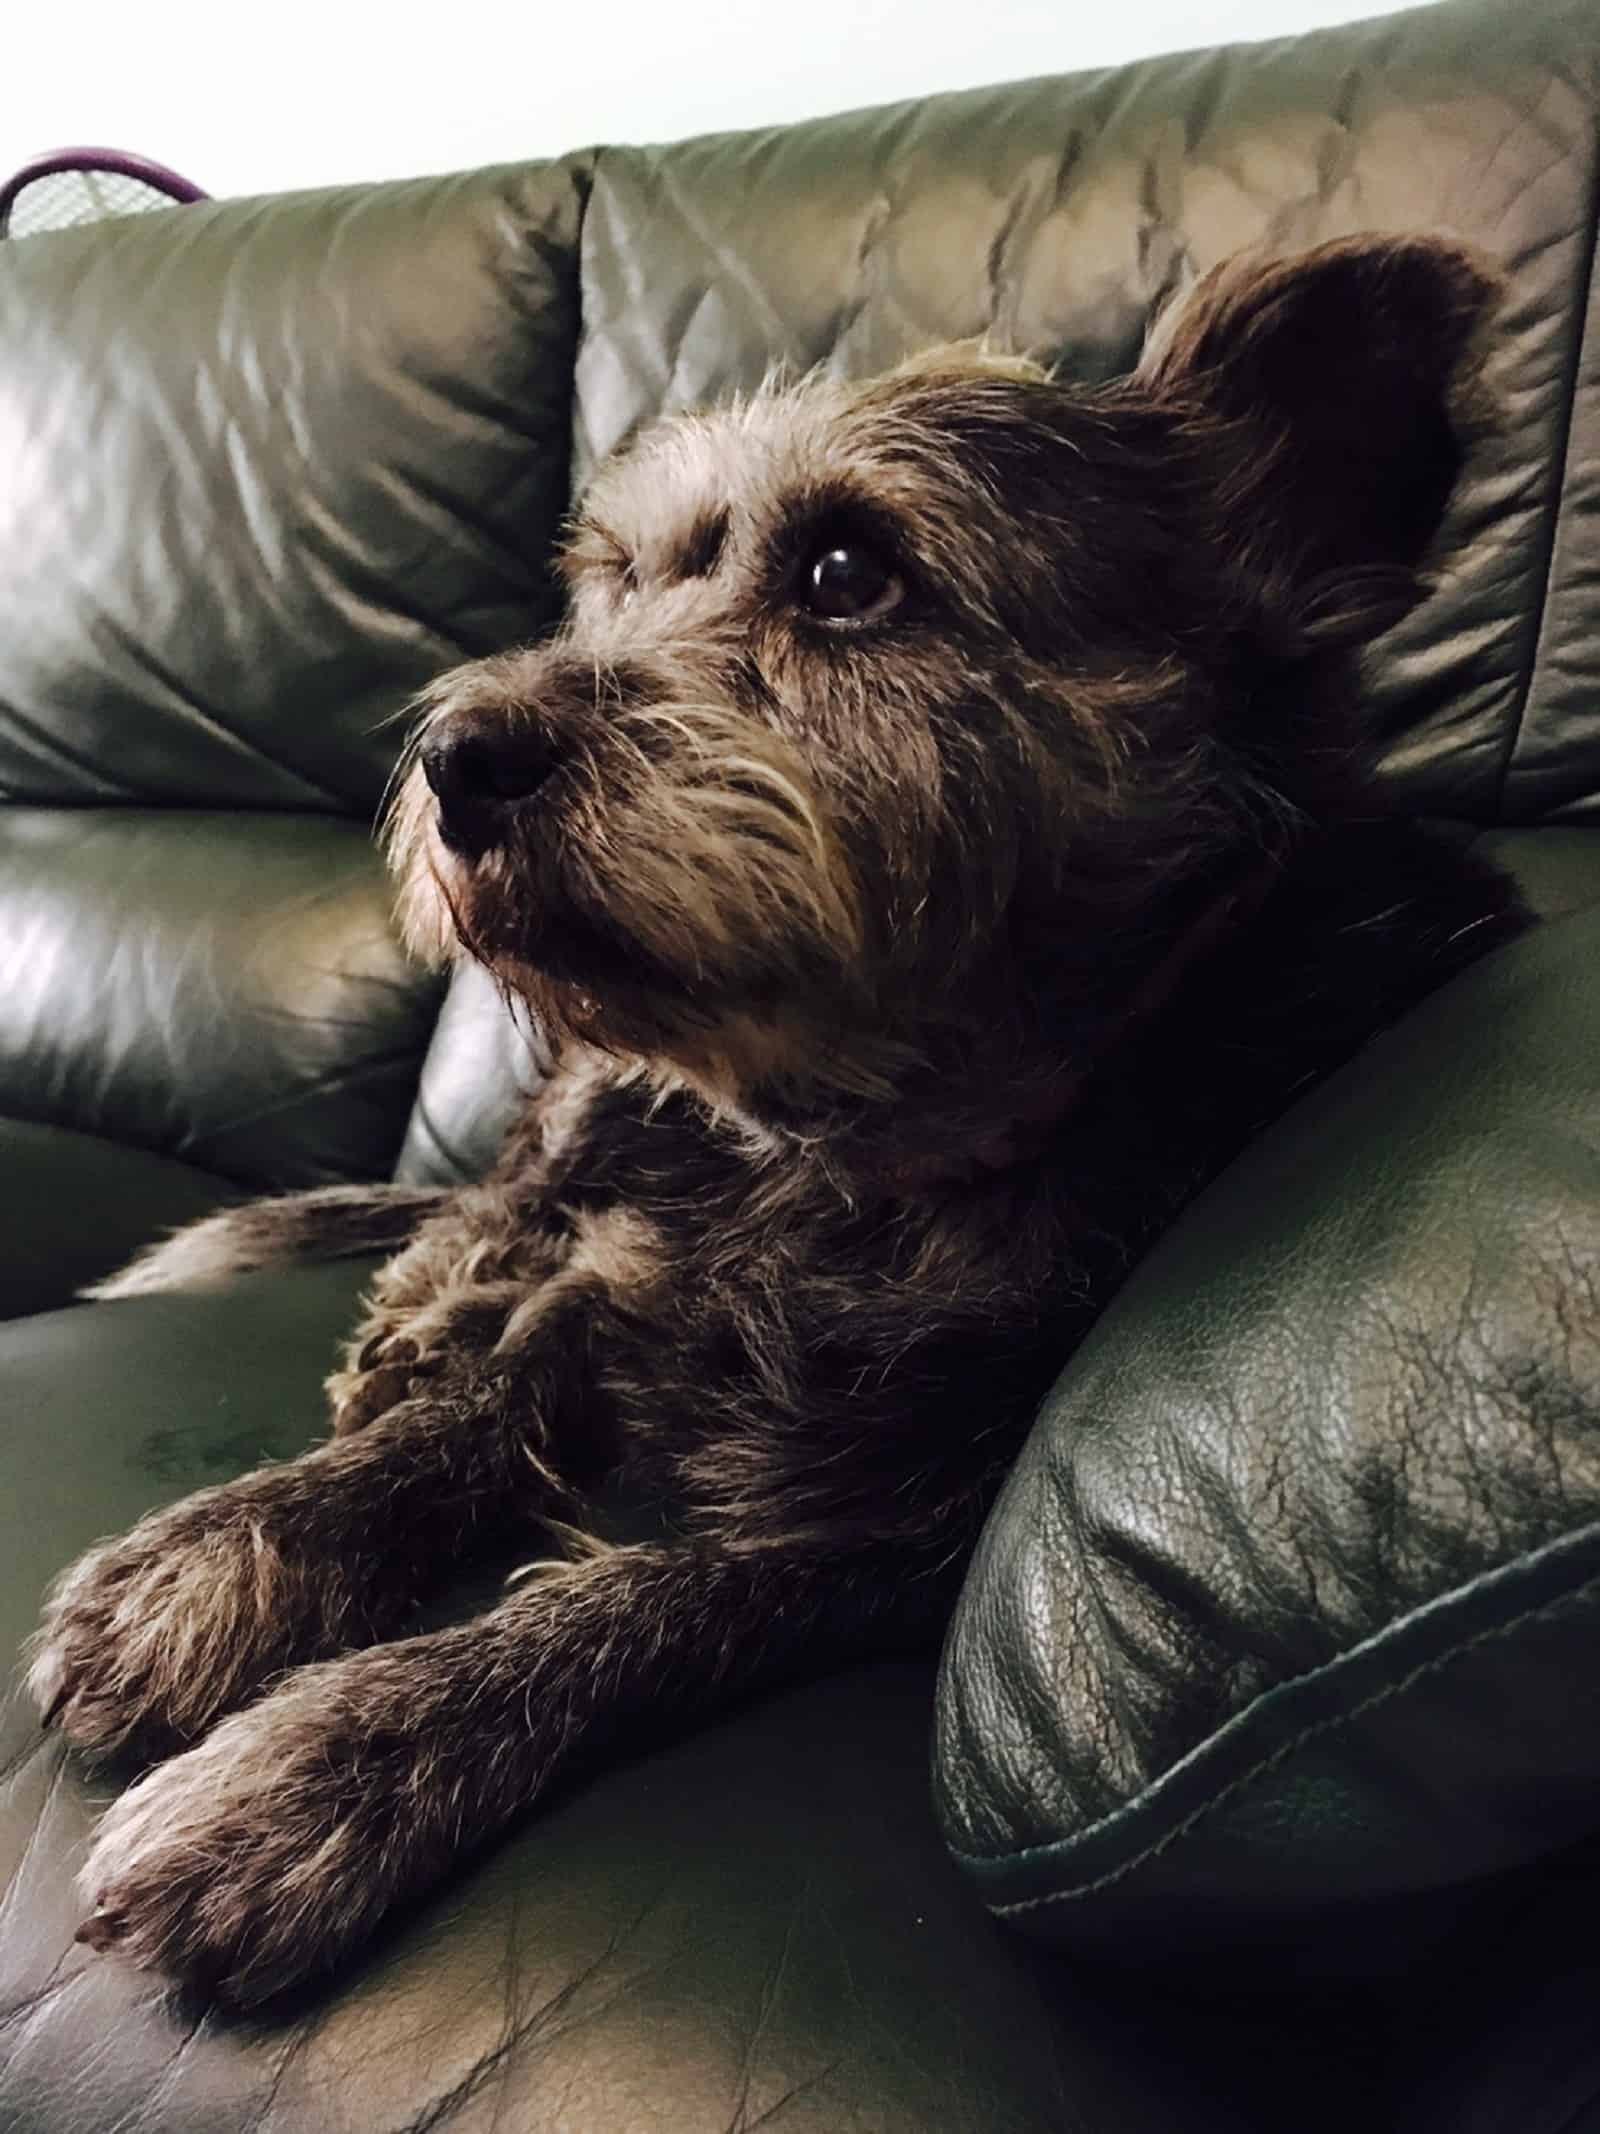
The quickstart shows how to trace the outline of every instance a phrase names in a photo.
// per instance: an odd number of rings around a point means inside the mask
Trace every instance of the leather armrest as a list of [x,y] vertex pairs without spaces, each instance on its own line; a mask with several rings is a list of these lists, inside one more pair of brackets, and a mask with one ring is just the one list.
[[1472,1888],[1600,1827],[1600,982],[1600,911],[1555,922],[1465,973],[1299,1106],[1194,1204],[1132,1279],[1060,1382],[991,1519],[948,1643],[940,1689],[937,1783],[947,1839],[994,1910],[1048,1938],[1140,1956],[1257,1944],[1281,1962],[1379,1965]]

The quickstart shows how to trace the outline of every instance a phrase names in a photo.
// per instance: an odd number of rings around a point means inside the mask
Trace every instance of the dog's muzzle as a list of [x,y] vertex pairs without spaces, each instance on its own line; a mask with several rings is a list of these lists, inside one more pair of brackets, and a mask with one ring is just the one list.
[[559,751],[547,734],[529,726],[518,729],[469,711],[448,714],[429,734],[418,753],[421,770],[437,802],[439,834],[447,847],[461,857],[474,860],[504,841],[513,812],[535,796],[559,766]]

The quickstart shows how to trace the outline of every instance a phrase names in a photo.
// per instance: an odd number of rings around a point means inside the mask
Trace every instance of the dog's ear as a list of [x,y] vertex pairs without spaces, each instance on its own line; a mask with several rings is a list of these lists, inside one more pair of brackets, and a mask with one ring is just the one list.
[[1143,388],[1186,410],[1214,432],[1221,538],[1272,634],[1302,652],[1356,643],[1395,622],[1421,595],[1418,566],[1438,527],[1460,467],[1462,432],[1486,401],[1481,382],[1488,330],[1502,287],[1490,265],[1464,248],[1436,238],[1342,239],[1286,261],[1236,258],[1209,272],[1158,321],[1136,375]]

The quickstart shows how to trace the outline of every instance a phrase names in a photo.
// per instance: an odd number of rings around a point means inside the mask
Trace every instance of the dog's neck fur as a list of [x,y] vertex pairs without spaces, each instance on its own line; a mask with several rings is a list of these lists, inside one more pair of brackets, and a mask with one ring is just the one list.
[[1282,866],[1276,857],[1262,856],[1199,906],[1087,1051],[1034,1086],[1016,1091],[1009,1101],[976,1087],[966,1094],[966,1103],[992,1107],[992,1123],[960,1141],[917,1147],[914,1129],[909,1144],[897,1147],[892,1131],[880,1149],[866,1151],[867,1174],[894,1196],[915,1196],[1012,1168],[1041,1154],[1077,1107],[1093,1077],[1114,1069],[1119,1054],[1156,1020],[1188,978],[1235,933],[1248,925],[1271,891]]
[[1169,1093],[1177,1082],[1196,1117],[1178,1140],[1226,1149],[1273,1117],[1301,1086],[1338,1065],[1370,1037],[1458,970],[1529,923],[1503,877],[1413,824],[1373,819],[1322,831],[1286,857],[1256,857],[1191,910],[1086,1044],[1076,1024],[1060,1024],[1041,1001],[1032,1044],[994,1042],[911,1098],[864,1104],[820,1133],[783,1117],[778,1138],[813,1156],[846,1199],[914,1202],[957,1190],[980,1190],[1075,1145],[1105,1110],[1147,1083]]

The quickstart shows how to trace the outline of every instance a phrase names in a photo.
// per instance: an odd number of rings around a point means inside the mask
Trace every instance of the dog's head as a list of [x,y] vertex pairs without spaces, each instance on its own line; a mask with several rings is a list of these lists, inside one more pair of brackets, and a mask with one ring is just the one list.
[[1040,985],[1073,991],[1087,1033],[1140,983],[1198,893],[1338,804],[1355,739],[1348,657],[1421,597],[1420,568],[1459,468],[1458,430],[1496,284],[1469,254],[1438,241],[1346,240],[1284,263],[1233,262],[1208,275],[1160,323],[1135,374],[1111,387],[1074,389],[1031,367],[947,351],[860,386],[815,377],[717,412],[663,422],[598,476],[564,555],[570,613],[557,637],[447,675],[426,702],[390,819],[409,938],[425,954],[461,944],[552,1022],[733,1103],[760,1089],[888,1091],[967,1030],[1029,1021]]

